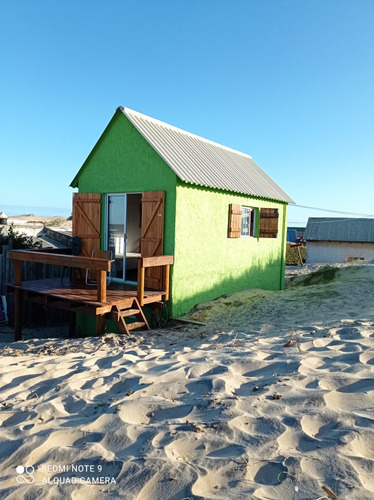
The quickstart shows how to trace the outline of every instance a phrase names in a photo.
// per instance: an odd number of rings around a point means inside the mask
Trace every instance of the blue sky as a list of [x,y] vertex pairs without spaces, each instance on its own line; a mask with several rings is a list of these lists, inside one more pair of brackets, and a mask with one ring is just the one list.
[[[2,0],[0,8],[0,59],[1,63],[0,94],[0,211],[11,206],[45,215],[45,206],[51,216],[61,211],[70,214],[72,193],[70,183],[119,105],[125,106],[248,154],[300,205],[374,216],[374,0],[24,0]],[[291,207],[289,211],[289,224],[304,223],[309,216],[339,216],[334,213]]]

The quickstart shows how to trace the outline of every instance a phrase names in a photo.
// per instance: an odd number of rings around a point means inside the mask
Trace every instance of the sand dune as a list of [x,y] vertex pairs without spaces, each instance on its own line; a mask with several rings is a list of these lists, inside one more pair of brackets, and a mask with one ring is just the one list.
[[30,340],[1,346],[0,397],[0,456],[2,464],[0,488],[0,499],[126,499],[130,500],[235,499],[322,499],[335,498],[365,500],[374,499],[374,264],[343,266],[310,274],[306,268],[295,274],[285,292],[254,290],[237,293],[197,307],[185,319],[204,322],[205,326],[178,324],[172,328],[124,337],[110,334],[101,338]]

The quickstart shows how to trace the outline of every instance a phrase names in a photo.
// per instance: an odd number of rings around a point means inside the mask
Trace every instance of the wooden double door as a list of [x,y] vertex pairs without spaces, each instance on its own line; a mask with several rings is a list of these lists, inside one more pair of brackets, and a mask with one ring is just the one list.
[[[98,193],[75,193],[73,201],[73,236],[80,236],[82,243],[82,255],[91,256],[93,250],[105,249],[111,251],[114,262],[112,266],[111,277],[114,281],[132,283],[137,283],[137,263],[139,257],[147,257],[163,255],[164,217],[165,191],[147,191],[140,193],[114,193],[102,195]],[[161,290],[162,279],[161,268],[151,268],[146,271],[145,286],[152,289]],[[102,205],[104,209],[104,218],[101,214]]]

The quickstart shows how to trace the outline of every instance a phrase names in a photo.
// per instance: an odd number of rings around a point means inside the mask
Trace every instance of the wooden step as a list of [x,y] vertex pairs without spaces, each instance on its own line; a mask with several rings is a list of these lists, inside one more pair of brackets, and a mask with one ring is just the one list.
[[136,309],[131,309],[121,310],[117,309],[119,310],[112,311],[110,315],[111,319],[112,319],[117,322],[122,320],[122,318],[131,316],[135,316],[135,317],[140,314],[140,311]]
[[130,330],[132,330],[143,327],[147,324],[144,322],[132,322],[134,323],[130,323],[126,324],[127,329]]
[[[117,322],[120,333],[129,334],[131,330],[142,328],[149,330],[149,326],[147,321],[141,308],[136,298],[134,298],[132,302],[131,307],[127,309],[122,309],[118,306],[114,306],[114,307],[110,314],[111,319]],[[137,321],[126,323],[126,317],[134,317]]]
[[138,309],[127,309],[123,310],[120,310],[120,314],[124,317],[132,316],[140,313],[140,310]]

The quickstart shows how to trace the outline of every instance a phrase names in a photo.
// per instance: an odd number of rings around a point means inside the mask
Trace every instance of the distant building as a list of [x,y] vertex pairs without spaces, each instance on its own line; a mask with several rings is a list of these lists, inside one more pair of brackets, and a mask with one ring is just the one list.
[[1,213],[0,211],[0,225],[7,225],[8,223],[8,217],[4,212],[3,210]]
[[287,241],[291,243],[303,243],[304,239],[304,237],[305,227],[288,227],[287,230]]
[[374,260],[374,219],[366,218],[315,218],[309,218],[304,235],[307,245],[306,263],[331,263],[346,262],[352,260]]

